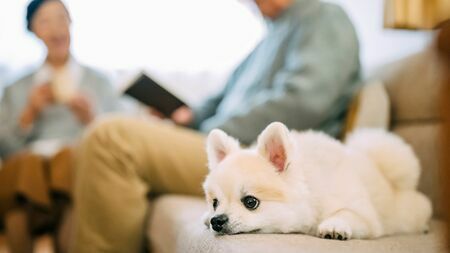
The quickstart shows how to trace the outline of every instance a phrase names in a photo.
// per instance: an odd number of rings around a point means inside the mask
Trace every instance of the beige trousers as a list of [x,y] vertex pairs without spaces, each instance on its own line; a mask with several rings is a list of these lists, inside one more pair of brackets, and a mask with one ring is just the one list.
[[159,122],[127,117],[116,117],[100,121],[87,132],[78,150],[77,167],[75,171],[75,227],[74,236],[71,248],[71,253],[94,253],[98,252],[125,253],[136,253],[142,250],[148,205],[148,193],[169,193],[201,195],[203,190],[201,184],[207,172],[207,164],[204,146],[204,136],[194,131]]

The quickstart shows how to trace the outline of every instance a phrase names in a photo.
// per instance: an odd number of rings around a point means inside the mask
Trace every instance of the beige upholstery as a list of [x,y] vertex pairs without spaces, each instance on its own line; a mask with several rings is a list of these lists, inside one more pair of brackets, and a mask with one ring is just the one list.
[[347,120],[347,131],[351,132],[355,128],[380,128],[387,129],[390,124],[390,101],[384,85],[381,81],[375,81],[365,85],[360,91],[358,95],[355,99],[355,101],[352,105],[354,111],[350,119]]
[[443,90],[445,71],[443,62],[435,51],[431,48],[400,61],[390,66],[386,67],[381,78],[384,82],[391,105],[391,110],[390,129],[399,135],[412,146],[419,158],[422,168],[422,175],[419,185],[419,189],[429,196],[433,200],[434,213],[436,217],[442,217],[443,211],[442,201],[440,201],[439,163],[442,152],[440,147],[442,120],[439,115],[440,113],[439,107],[440,95]]
[[[360,127],[380,127],[388,128],[403,137],[414,149],[420,160],[423,170],[419,188],[432,199],[436,217],[441,217],[442,209],[439,199],[439,137],[441,123],[438,112],[438,98],[442,81],[442,70],[437,56],[432,50],[428,50],[386,67],[378,78],[382,82],[375,82],[363,88],[357,101],[356,111],[352,117],[350,130]],[[210,233],[202,223],[201,216],[206,206],[201,198],[174,196],[164,196],[157,200],[154,204],[147,235],[155,252],[215,252],[219,253],[246,252],[343,252],[347,253],[358,252],[368,253],[391,252],[409,253],[418,252],[446,252],[442,239],[443,224],[435,220],[431,223],[431,233],[424,235],[401,235],[372,240],[331,241],[303,235],[296,234],[280,235],[249,234],[215,237]]]
[[153,252],[160,253],[170,253],[174,252],[185,253],[211,252],[218,253],[236,253],[240,252],[251,253],[271,253],[275,252],[282,253],[296,252],[301,253],[351,253],[355,252],[374,253],[389,253],[393,252],[424,253],[428,252],[438,253],[445,252],[445,246],[440,239],[444,224],[433,220],[430,232],[425,235],[403,235],[383,238],[375,240],[357,240],[343,241],[327,240],[305,235],[297,234],[243,234],[227,236],[214,236],[200,220],[206,207],[203,199],[194,197],[176,196],[167,195],[158,199],[155,203],[154,210],[150,223],[149,235],[152,239]]
[[390,98],[392,117],[392,124],[417,123],[427,121],[435,121],[439,119],[439,106],[438,102],[444,81],[444,65],[436,52],[430,48],[422,52],[385,67],[380,75],[380,77],[385,84],[386,89]]
[[422,166],[422,172],[419,184],[419,190],[426,194],[432,200],[434,213],[435,217],[442,218],[444,212],[443,207],[443,203],[440,190],[441,190],[440,184],[439,169],[440,163],[439,165],[441,150],[440,152],[439,144],[441,125],[437,123],[425,123],[421,124],[401,125],[393,127],[393,131],[404,138],[413,148],[418,156]]

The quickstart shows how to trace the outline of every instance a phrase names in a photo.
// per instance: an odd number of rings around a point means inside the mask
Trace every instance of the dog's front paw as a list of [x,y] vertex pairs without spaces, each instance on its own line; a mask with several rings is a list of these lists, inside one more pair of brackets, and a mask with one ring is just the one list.
[[351,228],[345,220],[339,218],[335,218],[333,217],[323,221],[318,227],[318,237],[324,238],[325,239],[346,240],[350,239],[352,235],[352,230]]

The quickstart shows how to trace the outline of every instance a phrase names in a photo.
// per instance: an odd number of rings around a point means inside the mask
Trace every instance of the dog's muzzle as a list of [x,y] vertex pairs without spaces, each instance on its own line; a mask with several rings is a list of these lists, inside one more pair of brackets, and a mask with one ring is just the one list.
[[214,231],[218,232],[222,232],[223,231],[225,226],[228,221],[228,219],[227,215],[223,214],[215,216],[212,218],[211,218],[210,222]]

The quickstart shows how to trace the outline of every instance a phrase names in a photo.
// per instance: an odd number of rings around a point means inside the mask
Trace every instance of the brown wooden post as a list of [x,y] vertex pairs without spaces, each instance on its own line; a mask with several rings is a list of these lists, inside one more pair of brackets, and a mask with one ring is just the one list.
[[[446,74],[445,83],[443,87],[441,106],[444,124],[443,130],[442,167],[442,181],[444,198],[441,198],[446,201],[445,205],[446,211],[446,219],[448,224],[450,224],[450,154],[450,21],[448,21],[441,25],[441,27],[437,41],[437,46],[440,53],[444,60],[444,64],[446,64]],[[447,226],[447,246],[450,250],[450,226]]]

